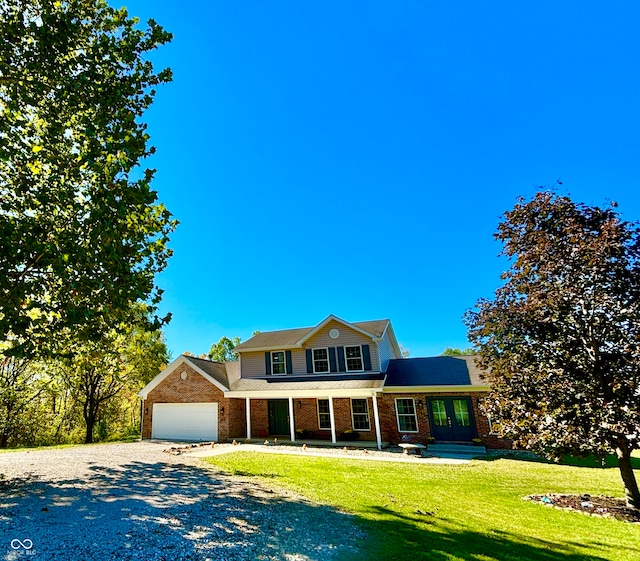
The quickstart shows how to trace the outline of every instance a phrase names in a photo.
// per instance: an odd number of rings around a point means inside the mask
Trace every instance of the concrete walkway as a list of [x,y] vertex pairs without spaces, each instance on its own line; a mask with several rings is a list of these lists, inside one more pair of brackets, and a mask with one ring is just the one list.
[[370,461],[380,461],[417,464],[466,464],[471,463],[469,459],[438,457],[429,457],[425,458],[415,455],[408,455],[400,453],[381,451],[373,451],[360,449],[336,450],[319,449],[310,447],[305,450],[301,447],[285,446],[270,446],[250,444],[218,444],[213,448],[200,448],[193,452],[188,451],[184,454],[189,457],[202,458],[237,452],[254,452],[261,453],[323,457],[343,459],[347,458]]

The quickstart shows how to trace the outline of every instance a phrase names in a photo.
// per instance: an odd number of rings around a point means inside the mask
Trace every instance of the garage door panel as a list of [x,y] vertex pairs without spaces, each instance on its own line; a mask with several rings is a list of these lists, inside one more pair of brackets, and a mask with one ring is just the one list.
[[195,441],[218,440],[218,403],[208,402],[206,403],[153,403],[152,428],[152,438],[171,440],[191,440]]

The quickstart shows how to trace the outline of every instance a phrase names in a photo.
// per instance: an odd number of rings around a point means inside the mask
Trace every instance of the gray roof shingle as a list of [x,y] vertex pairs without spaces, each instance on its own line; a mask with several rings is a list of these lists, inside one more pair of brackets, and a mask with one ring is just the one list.
[[225,364],[223,363],[213,361],[188,355],[183,355],[186,359],[196,365],[205,372],[217,381],[221,383],[224,387],[229,388],[229,382]]
[[[299,340],[303,338],[318,326],[258,333],[248,340],[235,347],[235,351],[241,352],[256,349],[267,349],[279,347],[284,349],[295,346]],[[381,337],[389,323],[388,319],[378,320],[359,322],[351,322],[351,325],[355,326],[377,337]]]

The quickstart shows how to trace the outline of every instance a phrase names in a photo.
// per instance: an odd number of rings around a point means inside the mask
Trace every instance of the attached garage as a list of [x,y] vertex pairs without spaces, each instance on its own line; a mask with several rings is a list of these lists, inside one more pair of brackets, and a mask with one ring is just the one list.
[[157,439],[193,441],[218,441],[218,403],[153,403],[153,411],[152,438]]
[[227,368],[225,364],[191,356],[182,355],[175,360],[144,387],[138,394],[142,399],[141,414],[141,426],[142,438],[183,441],[223,441],[245,434],[245,400],[225,398],[228,387]]

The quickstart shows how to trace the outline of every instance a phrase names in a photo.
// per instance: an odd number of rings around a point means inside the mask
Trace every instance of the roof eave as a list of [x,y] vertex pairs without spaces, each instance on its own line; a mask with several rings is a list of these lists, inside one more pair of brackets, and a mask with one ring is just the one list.
[[144,400],[146,400],[150,392],[154,389],[176,369],[182,362],[187,364],[207,380],[224,392],[230,390],[220,382],[206,372],[196,364],[188,359],[186,355],[181,355],[176,359],[146,385],[137,395]]
[[298,340],[298,346],[302,346],[303,343],[312,337],[331,321],[336,321],[344,325],[344,326],[354,330],[370,338],[374,341],[379,340],[378,336],[363,329],[332,314],[331,314],[322,321],[302,338]]
[[420,385],[414,386],[386,386],[382,389],[384,393],[422,393],[465,392],[472,392],[476,393],[487,392],[490,390],[490,386],[486,385]]

